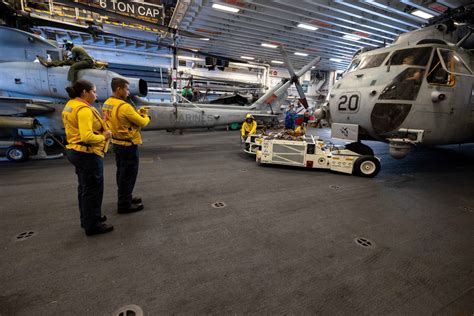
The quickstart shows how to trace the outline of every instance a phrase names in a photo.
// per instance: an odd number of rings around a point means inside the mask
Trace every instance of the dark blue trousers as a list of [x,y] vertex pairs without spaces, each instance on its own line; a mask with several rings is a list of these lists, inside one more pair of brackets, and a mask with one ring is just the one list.
[[114,144],[113,147],[115,155],[117,168],[116,177],[118,192],[118,209],[125,209],[131,207],[132,203],[132,195],[138,174],[139,164],[139,158],[138,147],[137,145],[127,146],[123,146]]
[[103,162],[102,157],[94,154],[85,153],[72,150],[67,150],[67,158],[75,167],[75,171],[77,175],[79,184],[78,187],[78,198],[81,224],[86,231],[92,229],[100,224],[101,208],[103,197],[104,182],[103,177]]

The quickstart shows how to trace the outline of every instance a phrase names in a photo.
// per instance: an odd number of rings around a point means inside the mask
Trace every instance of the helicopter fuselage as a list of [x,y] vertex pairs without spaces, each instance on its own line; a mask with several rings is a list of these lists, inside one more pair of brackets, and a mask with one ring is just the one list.
[[434,43],[411,45],[398,45],[374,50],[355,56],[343,78],[336,82],[329,95],[329,107],[332,123],[337,123],[338,127],[348,125],[357,125],[359,138],[369,137],[384,141],[395,142],[404,142],[414,144],[435,145],[474,142],[474,78],[471,70],[473,61],[472,53],[459,47],[445,43],[433,41]]

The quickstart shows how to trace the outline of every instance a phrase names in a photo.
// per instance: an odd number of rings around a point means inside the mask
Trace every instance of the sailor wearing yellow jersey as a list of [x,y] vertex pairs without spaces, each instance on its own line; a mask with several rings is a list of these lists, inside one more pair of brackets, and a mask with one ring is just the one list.
[[75,167],[75,171],[78,178],[78,197],[81,225],[85,230],[86,236],[110,232],[113,230],[113,226],[101,223],[107,219],[102,214],[101,208],[103,196],[104,181],[103,180],[103,163],[102,159],[107,149],[108,140],[111,138],[111,134],[102,118],[95,108],[90,105],[96,100],[96,88],[91,82],[84,80],[78,80],[71,86],[66,88],[70,99],[65,106],[62,114],[68,145],[66,146],[67,150],[67,158]]
[[139,196],[132,196],[138,173],[139,165],[139,158],[138,145],[142,144],[140,129],[145,126],[151,121],[146,108],[142,108],[136,111],[134,107],[126,101],[129,94],[129,82],[122,78],[113,78],[111,82],[111,87],[113,92],[112,96],[104,102],[103,111],[107,123],[113,134],[112,139],[113,147],[116,159],[116,163],[117,169],[116,174],[118,202],[117,206],[119,214],[136,212],[143,209],[142,199]]

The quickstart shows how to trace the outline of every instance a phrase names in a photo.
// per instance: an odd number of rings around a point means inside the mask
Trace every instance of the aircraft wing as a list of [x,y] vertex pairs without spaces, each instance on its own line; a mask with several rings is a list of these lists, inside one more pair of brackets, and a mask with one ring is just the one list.
[[257,114],[252,114],[255,118],[262,117],[278,117],[278,114],[271,114],[255,113]]
[[10,116],[17,115],[29,116],[53,112],[56,110],[52,107],[48,106],[51,102],[45,100],[35,99],[20,98],[0,96],[0,116]]

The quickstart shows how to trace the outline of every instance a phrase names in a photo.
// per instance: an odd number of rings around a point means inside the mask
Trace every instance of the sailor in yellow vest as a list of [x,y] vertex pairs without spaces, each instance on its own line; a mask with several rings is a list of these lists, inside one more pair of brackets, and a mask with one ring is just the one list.
[[253,116],[251,114],[247,114],[245,120],[242,125],[241,130],[241,142],[246,144],[245,145],[245,149],[248,150],[250,146],[248,143],[245,143],[248,136],[252,135],[256,133],[257,125],[256,121],[255,121]]
[[111,84],[113,93],[111,97],[104,102],[103,111],[108,126],[112,132],[112,141],[117,165],[116,178],[118,189],[118,214],[137,212],[143,209],[142,199],[139,197],[133,197],[132,193],[136,182],[139,166],[139,160],[138,145],[142,144],[140,128],[146,126],[151,121],[146,108],[142,108],[137,111],[126,100],[129,95],[129,82],[122,78],[113,78]]
[[243,142],[245,142],[246,138],[250,135],[252,135],[256,133],[257,128],[257,124],[255,120],[254,119],[253,115],[249,114],[247,114],[245,120],[242,125],[241,130],[241,137]]
[[112,135],[99,113],[91,104],[96,100],[96,88],[91,82],[84,80],[78,80],[71,86],[66,88],[70,99],[65,106],[61,116],[64,124],[68,145],[66,145],[68,159],[75,167],[75,171],[78,178],[78,197],[81,225],[85,230],[86,235],[92,235],[106,233],[113,230],[113,226],[102,223],[107,219],[102,214],[101,208],[103,196],[104,181],[103,178],[103,159],[104,155],[107,150],[108,142]]
[[305,136],[307,130],[306,129],[307,123],[303,122],[301,122],[297,127],[294,132],[294,136]]

